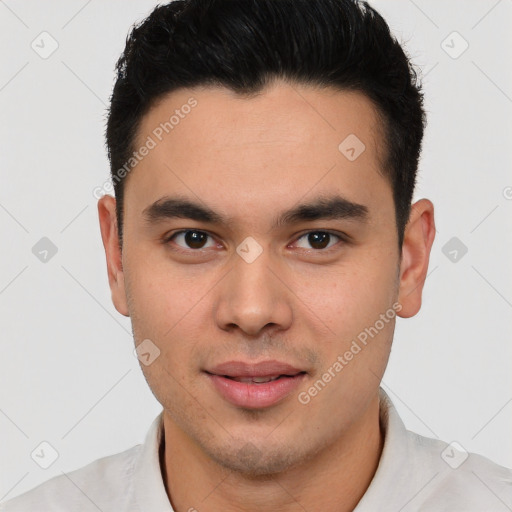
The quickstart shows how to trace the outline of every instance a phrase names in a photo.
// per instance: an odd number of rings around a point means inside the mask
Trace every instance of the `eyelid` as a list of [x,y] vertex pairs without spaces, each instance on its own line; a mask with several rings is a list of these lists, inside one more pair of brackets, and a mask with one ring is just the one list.
[[[327,229],[321,229],[310,229],[295,235],[292,244],[296,243],[299,240],[312,233],[326,233],[339,239],[339,242],[326,249],[301,249],[310,253],[315,253],[319,254],[324,253],[328,253],[335,249],[341,242],[344,244],[350,242],[350,237],[344,233],[334,231]],[[162,241],[164,245],[168,244],[172,239],[178,235],[192,231],[205,234],[209,237],[214,239],[217,237],[204,229],[188,228],[175,231],[165,236]],[[176,251],[190,253],[199,253],[208,249],[187,249],[177,245]]]
[[337,250],[337,246],[341,243],[348,243],[349,237],[343,233],[338,232],[327,229],[310,229],[300,234],[295,236],[295,239],[293,243],[295,243],[299,240],[312,233],[325,233],[335,237],[339,239],[337,243],[328,248],[324,249],[301,249],[310,253],[325,254],[329,253],[334,250]]
[[[195,232],[205,234],[210,238],[215,239],[216,237],[207,231],[201,229],[191,228],[186,229],[181,229],[166,235],[163,237],[162,242],[165,245],[169,244],[172,240],[172,239],[181,234],[189,232]],[[194,253],[200,253],[206,249],[190,249],[184,248],[176,244],[177,248],[173,249],[179,252]]]

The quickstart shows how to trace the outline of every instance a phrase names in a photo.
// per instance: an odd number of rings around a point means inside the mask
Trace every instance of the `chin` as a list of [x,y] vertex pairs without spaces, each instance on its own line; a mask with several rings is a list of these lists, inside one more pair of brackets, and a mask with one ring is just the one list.
[[289,447],[282,444],[276,445],[270,442],[261,441],[256,445],[249,441],[231,439],[228,446],[203,446],[203,450],[219,465],[229,470],[249,478],[266,479],[287,471],[303,463],[314,455],[298,449],[294,442]]
[[263,453],[251,443],[247,443],[238,451],[231,453],[211,453],[210,456],[220,465],[229,470],[249,478],[270,478],[277,474],[284,472],[294,465],[295,457],[291,456],[283,457],[283,453]]

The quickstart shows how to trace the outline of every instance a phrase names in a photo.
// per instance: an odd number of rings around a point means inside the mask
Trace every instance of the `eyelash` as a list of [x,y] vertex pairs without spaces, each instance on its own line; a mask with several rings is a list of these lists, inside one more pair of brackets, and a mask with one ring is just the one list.
[[[336,237],[343,243],[348,243],[348,236],[328,230],[321,230],[320,229],[307,231],[294,240],[297,241],[313,233],[321,233]],[[211,234],[203,230],[191,229],[176,231],[165,237],[162,241],[163,244],[167,244],[173,240],[177,236],[189,232],[194,232],[204,234],[212,238],[215,238]],[[340,242],[326,249],[303,249],[309,253],[313,252],[319,254],[330,254]],[[171,248],[174,251],[187,254],[194,253],[200,253],[206,249],[185,249],[179,246]]]

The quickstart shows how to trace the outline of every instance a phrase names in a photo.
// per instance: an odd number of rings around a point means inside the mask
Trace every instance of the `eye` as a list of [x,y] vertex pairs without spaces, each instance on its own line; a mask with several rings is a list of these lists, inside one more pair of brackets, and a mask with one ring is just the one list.
[[[204,249],[210,247],[215,246],[213,239],[210,246],[205,245],[208,238],[211,238],[210,235],[205,232],[196,230],[184,230],[175,233],[169,237],[164,241],[168,242],[173,241],[180,247],[186,249],[194,249],[192,250]],[[179,240],[183,243],[178,243],[177,240]]]
[[330,249],[336,243],[331,239],[335,238],[339,240],[343,240],[342,237],[333,233],[325,231],[311,231],[299,237],[298,241],[305,239],[306,243],[310,245],[310,247],[301,247],[307,249],[312,248],[317,251],[321,251],[326,249]]
[[[203,231],[190,229],[191,230],[183,230],[172,234],[165,239],[164,243],[172,242],[180,248],[186,250],[198,251],[217,246],[211,235]],[[307,249],[316,252],[326,252],[340,241],[344,240],[342,236],[333,233],[328,231],[310,231],[299,237],[295,243],[300,248]],[[303,240],[305,245],[301,245],[301,240]]]

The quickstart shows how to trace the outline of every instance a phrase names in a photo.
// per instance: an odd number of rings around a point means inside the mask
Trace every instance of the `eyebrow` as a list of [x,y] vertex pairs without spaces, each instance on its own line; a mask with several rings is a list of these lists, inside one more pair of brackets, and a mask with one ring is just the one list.
[[[350,201],[339,195],[332,196],[321,196],[308,203],[302,203],[288,210],[281,212],[272,225],[272,229],[285,225],[289,225],[306,221],[343,219],[368,221],[369,211],[367,206]],[[142,214],[147,223],[151,223],[176,218],[189,219],[210,224],[227,225],[232,220],[202,204],[197,203],[185,197],[175,196],[176,197],[164,196],[144,209]]]

